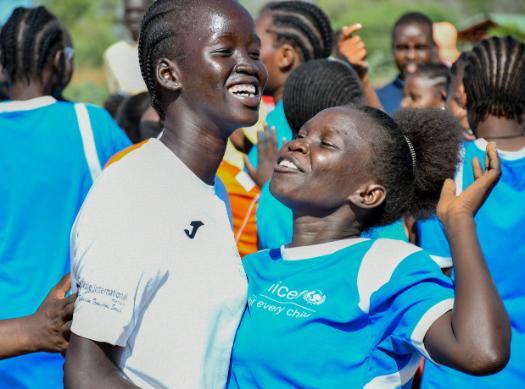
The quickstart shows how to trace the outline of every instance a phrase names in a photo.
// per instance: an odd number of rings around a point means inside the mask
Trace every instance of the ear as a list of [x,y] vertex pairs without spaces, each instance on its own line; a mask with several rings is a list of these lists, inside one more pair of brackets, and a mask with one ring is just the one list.
[[381,205],[384,201],[386,197],[386,189],[382,185],[374,183],[367,183],[358,188],[353,194],[348,197],[348,199],[351,203],[360,208],[367,209],[375,208]]
[[64,55],[64,51],[62,50],[58,50],[55,55],[52,62],[52,65],[54,69],[58,69],[62,67],[62,62]]
[[441,101],[444,103],[446,103],[447,97],[447,91],[443,89],[440,92]]
[[292,45],[286,43],[279,47],[278,52],[278,57],[277,64],[280,69],[285,71],[289,69],[293,69],[295,65],[299,63],[299,58],[298,54],[296,50]]
[[176,63],[166,58],[161,58],[157,63],[155,71],[156,71],[156,79],[159,84],[165,88],[172,91],[178,91],[182,88],[182,84],[180,82],[179,70]]

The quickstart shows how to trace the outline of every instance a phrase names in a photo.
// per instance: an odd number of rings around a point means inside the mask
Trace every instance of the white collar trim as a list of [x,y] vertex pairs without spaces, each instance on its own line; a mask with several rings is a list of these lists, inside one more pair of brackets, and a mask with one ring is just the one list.
[[[506,151],[498,149],[498,153],[501,158],[502,159],[511,161],[521,159],[525,157],[525,147],[521,149],[516,151]],[[488,144],[488,142],[483,138],[479,138],[474,141],[474,143],[479,150],[484,151],[485,151]]]
[[332,254],[340,250],[354,245],[369,240],[366,238],[350,238],[346,239],[340,240],[320,244],[296,247],[288,248],[283,245],[280,249],[281,257],[285,260],[298,260],[314,258]]
[[26,100],[9,101],[0,103],[0,112],[9,112],[24,111],[28,111],[40,108],[51,105],[56,103],[56,99],[51,96],[44,96]]

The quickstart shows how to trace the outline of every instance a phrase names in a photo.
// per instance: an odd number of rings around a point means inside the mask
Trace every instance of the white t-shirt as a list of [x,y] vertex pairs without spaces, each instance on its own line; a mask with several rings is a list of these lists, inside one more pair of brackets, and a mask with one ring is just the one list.
[[141,387],[222,388],[226,382],[232,345],[237,327],[246,304],[247,283],[223,202],[215,194],[213,188],[203,182],[157,139],[151,140],[105,170],[90,192],[73,228],[71,240],[72,274],[73,290],[79,290],[71,331],[82,337],[123,347],[124,351],[119,366],[132,382]]

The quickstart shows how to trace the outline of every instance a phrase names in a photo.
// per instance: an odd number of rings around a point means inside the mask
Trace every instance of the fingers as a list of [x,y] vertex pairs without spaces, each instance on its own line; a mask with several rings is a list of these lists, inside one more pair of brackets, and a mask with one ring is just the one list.
[[456,198],[456,186],[454,180],[450,179],[446,179],[443,185],[440,196],[436,211],[439,218],[443,220],[445,214],[448,208],[450,203]]
[[345,26],[342,28],[342,32],[341,36],[346,38],[347,37],[348,37],[353,33],[362,29],[362,25],[359,23],[357,23],[349,26]]
[[248,173],[253,180],[255,180],[257,175],[257,172],[255,168],[251,163],[249,160],[248,156],[244,154],[243,157],[244,164],[246,168]]
[[500,160],[499,156],[497,152],[496,145],[494,142],[490,142],[487,146],[486,153],[486,163],[487,169],[494,170],[500,170]]
[[483,176],[483,170],[480,163],[478,158],[476,157],[475,156],[472,160],[472,164],[473,172],[475,180],[477,180]]
[[70,274],[66,274],[52,289],[49,294],[51,296],[56,298],[63,299],[68,291],[71,289],[71,279]]

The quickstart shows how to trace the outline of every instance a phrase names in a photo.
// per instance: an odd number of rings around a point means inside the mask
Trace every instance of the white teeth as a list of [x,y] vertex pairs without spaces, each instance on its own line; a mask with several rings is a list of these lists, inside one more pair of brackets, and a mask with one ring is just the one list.
[[287,160],[283,160],[278,164],[281,166],[282,166],[296,170],[299,170],[297,166],[291,161]]
[[251,97],[255,96],[256,92],[256,88],[254,85],[248,84],[240,84],[230,87],[229,90],[230,92],[236,95]]

